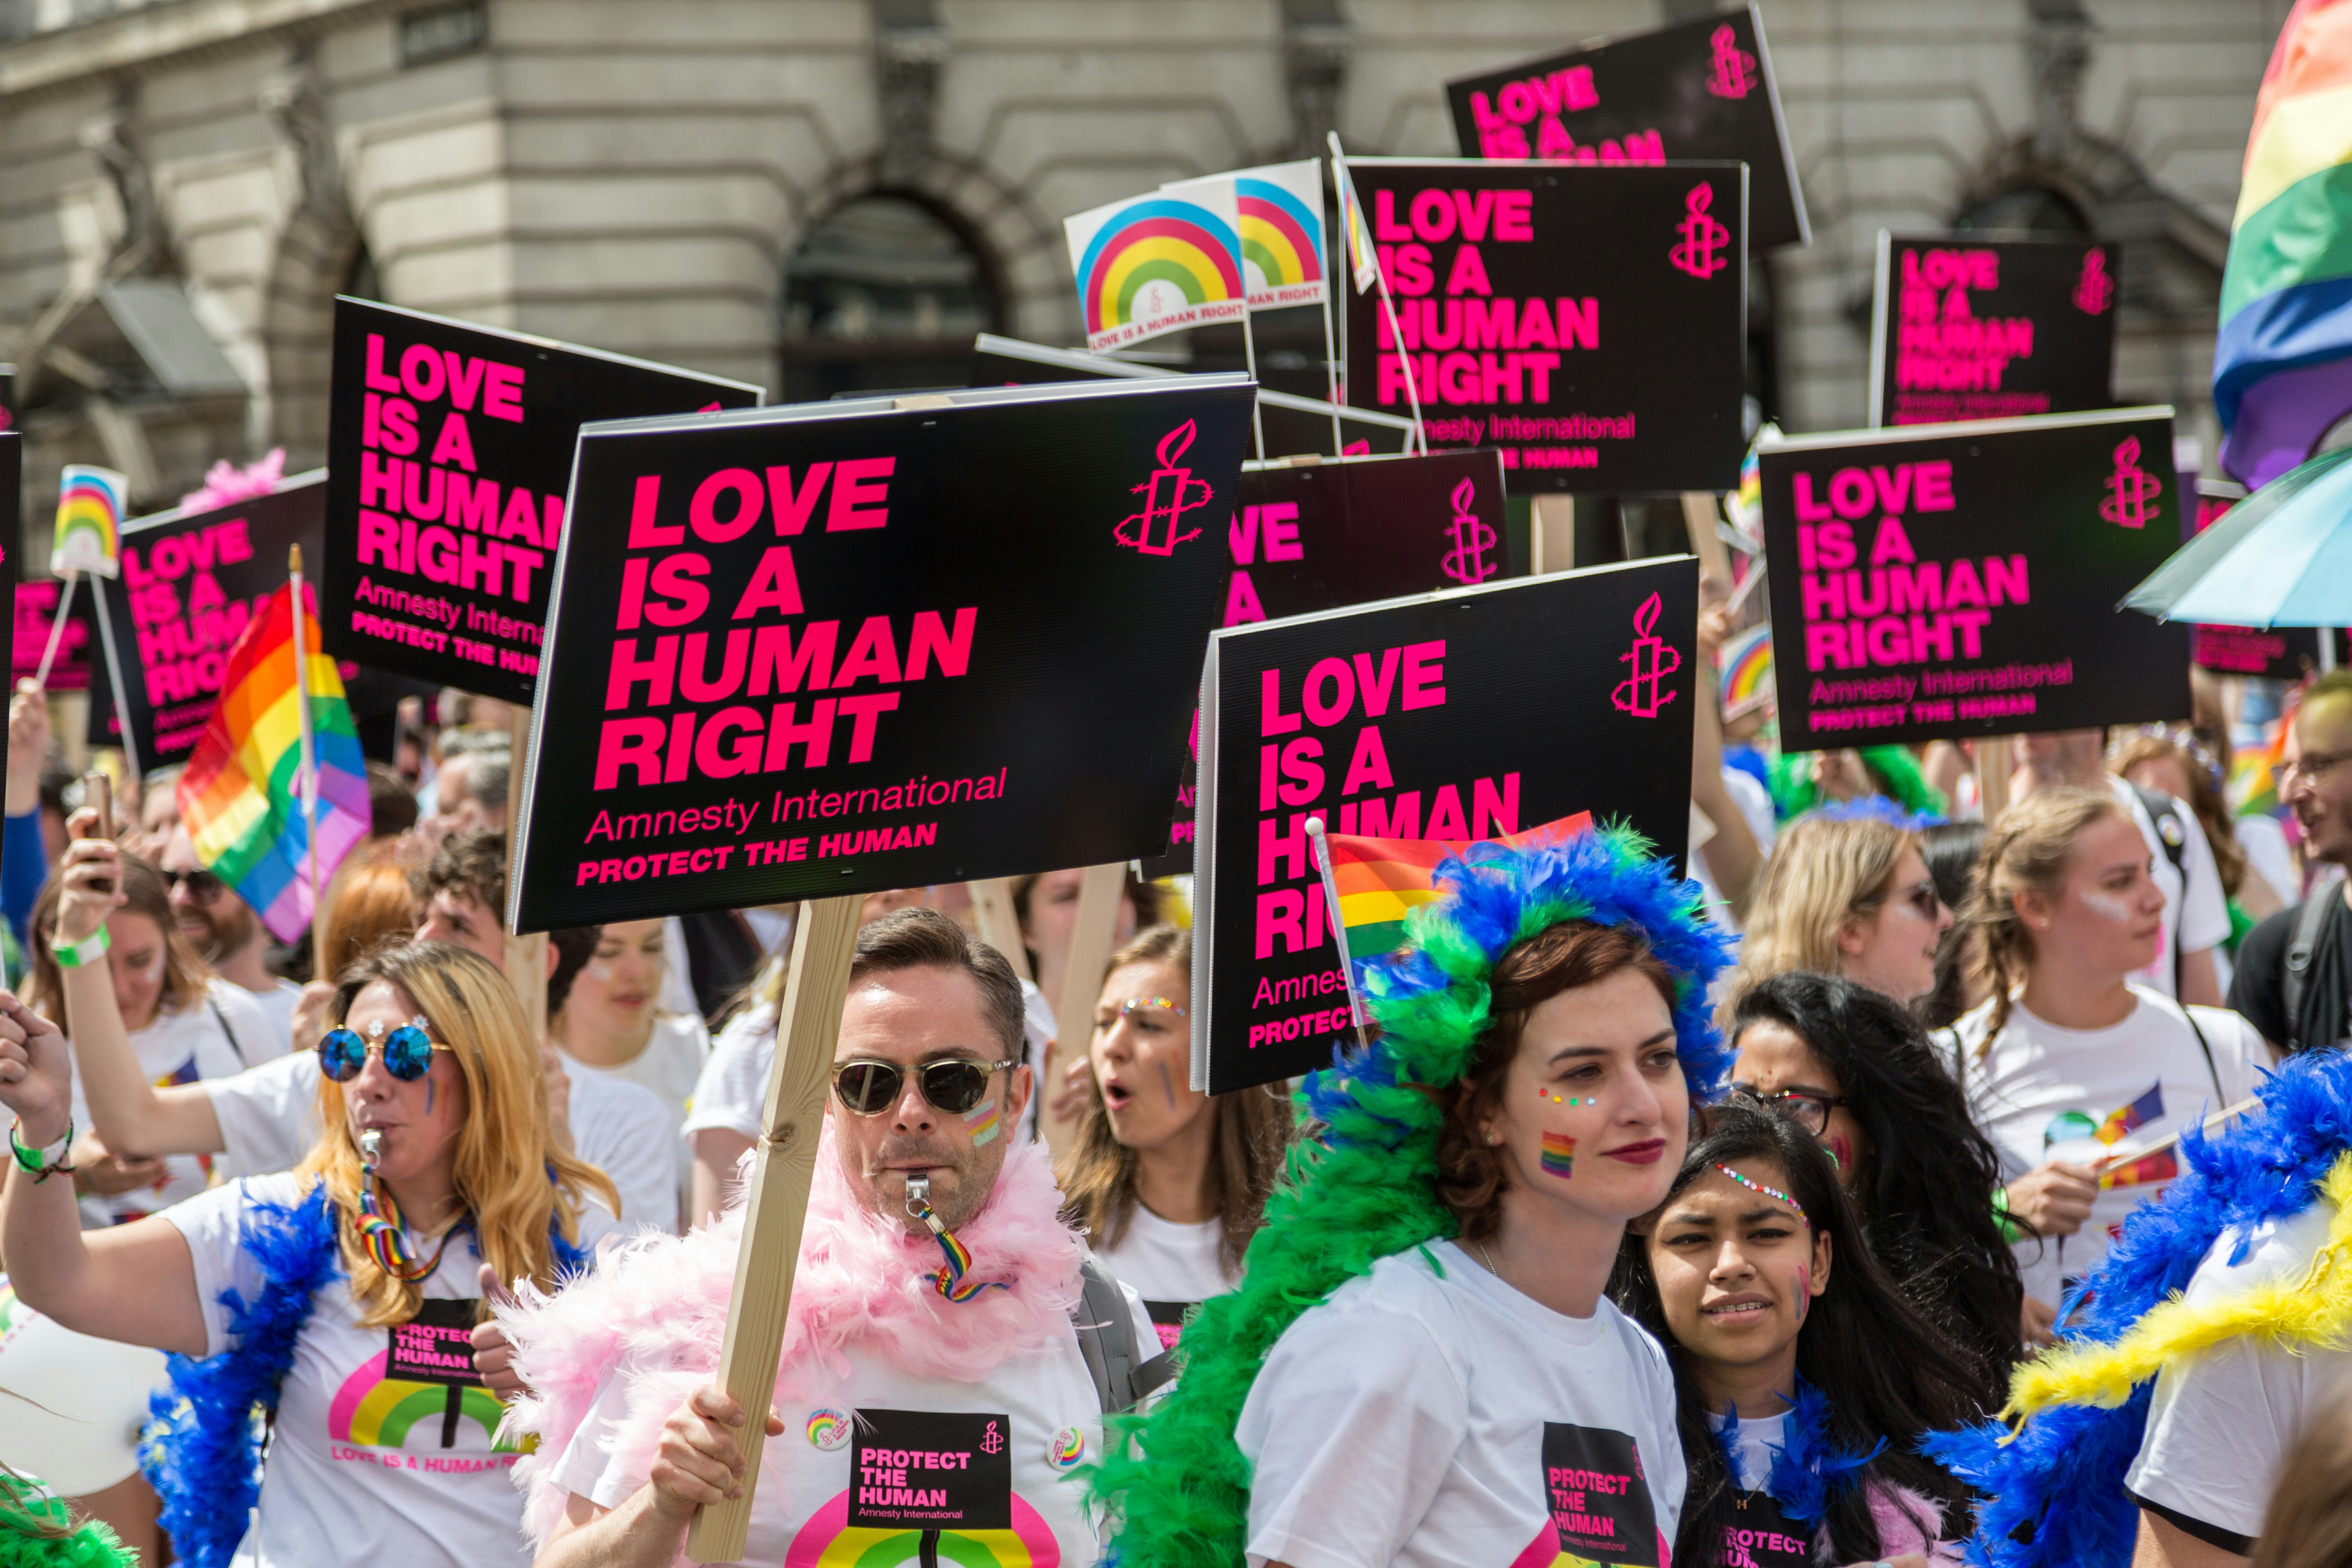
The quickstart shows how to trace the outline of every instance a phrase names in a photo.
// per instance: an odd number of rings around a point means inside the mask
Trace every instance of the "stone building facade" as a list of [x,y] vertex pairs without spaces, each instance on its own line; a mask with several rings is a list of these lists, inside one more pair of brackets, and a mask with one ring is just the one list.
[[[1450,153],[1445,77],[1713,9],[1708,0],[0,0],[0,358],[16,360],[30,515],[43,521],[59,462],[99,459],[131,472],[142,503],[168,502],[213,459],[287,446],[294,469],[320,460],[330,301],[338,290],[741,377],[791,395],[950,379],[974,329],[1063,344],[1081,341],[1059,220],[1168,179],[1312,152],[1333,127],[1354,153]],[[2221,261],[2256,86],[2289,0],[1761,0],[1815,239],[1758,268],[1753,289],[1758,399],[1792,430],[1862,423],[1869,275],[1875,231],[1965,222],[2093,230],[2125,243],[2119,397],[2179,404],[2190,431],[2202,422]]]

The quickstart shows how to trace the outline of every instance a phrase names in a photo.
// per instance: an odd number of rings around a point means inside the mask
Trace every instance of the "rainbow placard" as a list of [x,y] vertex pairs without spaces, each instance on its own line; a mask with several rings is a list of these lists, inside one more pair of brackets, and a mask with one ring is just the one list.
[[1771,706],[1776,699],[1770,627],[1764,624],[1728,638],[1718,652],[1717,664],[1722,714],[1727,721]]
[[[1320,160],[1307,160],[1242,170],[1215,179],[1229,182],[1234,188],[1247,304],[1250,310],[1321,304],[1327,297]],[[1163,184],[1163,194],[1179,195],[1213,182],[1206,180]]]
[[1246,312],[1237,212],[1231,177],[1218,177],[1180,195],[1164,192],[1098,207],[1064,220],[1090,351],[1101,353],[1169,331],[1211,323],[1241,321]]
[[98,466],[73,464],[62,468],[50,567],[56,575],[73,571],[113,579],[119,574],[119,528],[127,510],[128,478],[120,472]]

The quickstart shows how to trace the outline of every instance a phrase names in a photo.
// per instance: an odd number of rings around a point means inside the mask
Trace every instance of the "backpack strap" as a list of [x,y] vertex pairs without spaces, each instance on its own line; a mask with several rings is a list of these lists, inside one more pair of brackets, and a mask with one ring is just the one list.
[[1148,1361],[1138,1361],[1132,1319],[1124,1290],[1091,1256],[1081,1264],[1081,1301],[1072,1319],[1080,1350],[1097,1394],[1099,1408],[1106,1415],[1125,1412],[1168,1383],[1175,1374],[1171,1356],[1164,1352]]
[[[2187,828],[2180,816],[2174,798],[2166,793],[2149,790],[2135,784],[2129,785],[2156,828],[2165,857],[2177,873],[2180,885],[2180,916],[2185,920],[2188,894],[2189,875],[2186,861]],[[2179,998],[2184,954],[2179,921],[2175,922],[2174,943],[2175,1000]]]
[[2204,1057],[2218,1103],[2226,1104],[2229,1100],[2220,1082],[2216,1059],[2207,1037],[2195,1017],[2196,1009],[2186,1004],[2178,1004],[2197,1039]]
[[207,985],[205,992],[205,1002],[224,1037],[229,1044],[241,1069],[248,1068],[251,1064],[226,1016]]
[[2284,1044],[2289,1047],[2326,1045],[2332,1042],[2305,1042],[2299,1040],[2301,1005],[2307,987],[2310,966],[2329,914],[2329,905],[2340,899],[2336,888],[2332,884],[2309,896],[2299,908],[2282,970],[2282,1003],[2289,1037]]

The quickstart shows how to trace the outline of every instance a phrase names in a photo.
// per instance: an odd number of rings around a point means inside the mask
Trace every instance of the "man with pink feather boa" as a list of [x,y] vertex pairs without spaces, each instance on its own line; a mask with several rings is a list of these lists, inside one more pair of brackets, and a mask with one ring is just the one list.
[[[1103,1403],[1071,1316],[1082,1299],[1083,1237],[1065,1226],[1045,1148],[1010,1138],[1034,1088],[1022,1051],[1022,992],[1007,962],[934,910],[910,908],[860,932],[776,1384],[744,1562],[794,1565],[855,1559],[895,1536],[905,1538],[906,1559],[970,1561],[975,1548],[1045,1568],[1094,1563],[1100,1544],[1068,1473],[1097,1455]],[[678,1560],[695,1509],[741,1489],[744,1412],[715,1382],[742,1229],[739,1207],[685,1237],[646,1237],[604,1257],[594,1274],[551,1298],[532,1290],[499,1313],[526,1394],[510,1407],[506,1433],[534,1435],[537,1449],[516,1466],[541,1568],[657,1568]],[[1122,1289],[1132,1343],[1158,1346],[1139,1298]]]

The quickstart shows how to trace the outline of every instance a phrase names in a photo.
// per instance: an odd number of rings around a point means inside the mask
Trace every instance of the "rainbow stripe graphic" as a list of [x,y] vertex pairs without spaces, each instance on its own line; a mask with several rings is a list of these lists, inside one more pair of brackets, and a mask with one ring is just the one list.
[[65,465],[61,473],[50,568],[55,574],[76,572],[113,579],[119,574],[120,528],[127,509],[128,477],[100,466]]
[[[820,1507],[797,1531],[783,1559],[783,1568],[892,1568],[919,1562],[924,1532],[906,1529],[854,1527],[848,1524],[850,1493],[845,1489]],[[965,1568],[1059,1568],[1062,1560],[1057,1541],[1039,1512],[1016,1492],[1010,1497],[1012,1529],[1000,1531],[940,1531],[935,1537],[938,1561]]]
[[1723,717],[1732,721],[1773,705],[1776,696],[1770,626],[1760,626],[1727,639],[1718,653],[1718,678]]
[[833,1408],[818,1408],[811,1413],[807,1422],[806,1434],[810,1444],[821,1450],[829,1451],[839,1448],[848,1438],[851,1429],[850,1418],[845,1412]]
[[2259,91],[2222,285],[2213,375],[2213,402],[2225,432],[2219,458],[2223,470],[2255,489],[2310,458],[2320,437],[2352,406],[2352,0],[2298,0],[2283,27]]
[[2173,1151],[2167,1150],[2107,1169],[2100,1174],[2098,1184],[2102,1190],[2158,1184],[2168,1181],[2179,1173],[2179,1165]]
[[1247,288],[1247,305],[1252,310],[1323,303],[1327,296],[1319,160],[1310,160],[1240,171],[1231,176],[1235,189],[1240,243]]
[[[437,1447],[451,1391],[448,1385],[384,1376],[390,1354],[388,1348],[365,1362],[346,1379],[331,1403],[328,1420],[330,1439],[359,1446],[404,1448],[411,1430],[422,1422],[431,1437],[426,1447]],[[497,1442],[497,1432],[504,1410],[485,1387],[467,1386],[458,1389],[461,1418],[478,1423],[494,1452],[514,1453],[520,1450]]]
[[2111,1146],[2139,1128],[2163,1117],[2165,1110],[2160,1079],[2147,1092],[2132,1102],[2111,1112],[2092,1136]]
[[1058,1429],[1047,1445],[1045,1457],[1048,1464],[1056,1469],[1067,1469],[1078,1463],[1085,1453],[1085,1436],[1082,1430],[1074,1426]]
[[1246,310],[1236,207],[1231,177],[1184,183],[1181,195],[1166,192],[1098,207],[1064,220],[1091,351],[1100,353],[1168,332],[1212,322],[1240,321]]
[[974,1147],[983,1146],[997,1136],[1001,1122],[1000,1107],[992,1100],[967,1115],[965,1119]]
[[1540,1165],[1545,1173],[1566,1179],[1571,1176],[1576,1142],[1572,1137],[1546,1131],[1541,1136]]
[[[1364,958],[1392,952],[1406,940],[1406,914],[1413,907],[1437,900],[1433,874],[1440,862],[1466,849],[1470,841],[1398,840],[1332,833],[1328,838],[1347,950],[1351,958]],[[1517,847],[1569,837],[1591,826],[1590,813],[1580,814],[1517,834],[1496,836],[1496,841]]]

